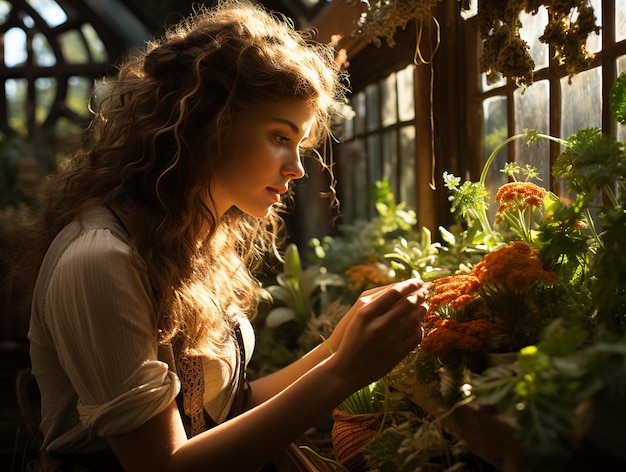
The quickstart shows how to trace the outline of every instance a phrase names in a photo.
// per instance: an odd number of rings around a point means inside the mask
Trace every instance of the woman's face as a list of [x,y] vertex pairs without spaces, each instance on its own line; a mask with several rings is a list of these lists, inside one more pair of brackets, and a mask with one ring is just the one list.
[[287,191],[289,181],[303,177],[304,171],[300,158],[300,145],[308,137],[314,118],[313,110],[307,103],[295,100],[287,100],[255,106],[243,113],[234,128],[234,152],[224,167],[218,170],[212,182],[212,191],[217,213],[220,216],[233,206],[250,215],[261,218],[267,215],[271,206],[280,201],[280,195]]

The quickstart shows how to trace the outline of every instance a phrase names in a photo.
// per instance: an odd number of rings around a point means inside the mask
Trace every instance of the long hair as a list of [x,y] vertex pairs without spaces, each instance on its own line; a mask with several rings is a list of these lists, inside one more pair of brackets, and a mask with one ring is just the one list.
[[230,332],[232,306],[254,317],[261,288],[254,275],[266,251],[276,250],[283,225],[276,207],[263,219],[252,218],[233,207],[218,220],[206,203],[212,177],[233,155],[227,151],[237,139],[233,132],[236,116],[252,106],[276,100],[293,99],[305,101],[316,110],[310,146],[318,146],[328,139],[330,118],[337,102],[345,97],[340,74],[332,48],[314,41],[309,33],[296,31],[288,19],[244,0],[224,0],[212,8],[202,8],[124,60],[116,77],[104,84],[104,99],[95,89],[95,109],[86,144],[72,156],[66,169],[50,178],[40,214],[32,230],[25,258],[36,271],[49,245],[59,231],[90,205],[107,204],[116,209],[129,230],[135,263],[147,271],[153,287],[161,342],[166,342],[183,332],[188,348],[218,346]]

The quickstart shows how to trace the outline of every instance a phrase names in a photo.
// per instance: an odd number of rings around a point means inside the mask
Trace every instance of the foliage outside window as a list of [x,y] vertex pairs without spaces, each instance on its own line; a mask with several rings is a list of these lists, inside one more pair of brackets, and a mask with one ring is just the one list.
[[415,206],[415,139],[414,74],[415,66],[411,64],[369,85],[362,91],[352,97],[351,104],[355,114],[354,119],[345,121],[343,131],[340,162],[340,172],[343,177],[341,200],[344,214],[348,221],[365,220],[375,215],[371,193],[371,183],[384,179],[387,180],[393,192],[409,205]]
[[110,58],[102,41],[92,25],[76,16],[75,12],[63,8],[61,3],[54,0],[0,0],[0,28],[3,53],[1,84],[4,92],[3,114],[0,118],[0,228],[27,217],[28,208],[39,180],[58,164],[56,156],[62,154],[77,141],[89,117],[87,106],[89,93],[98,74],[96,70],[109,62]]

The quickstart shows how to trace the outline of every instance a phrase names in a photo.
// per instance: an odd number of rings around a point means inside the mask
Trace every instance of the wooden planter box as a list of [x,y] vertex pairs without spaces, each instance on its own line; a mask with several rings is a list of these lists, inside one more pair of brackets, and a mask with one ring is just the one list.
[[[472,453],[502,472],[527,472],[533,470],[529,456],[522,450],[514,436],[514,421],[512,417],[496,414],[475,403],[449,408],[442,404],[440,400],[431,394],[431,386],[420,384],[405,386],[395,384],[395,388],[400,391],[411,401],[434,418],[440,418],[440,424],[450,434],[465,441]],[[287,448],[274,462],[277,470],[281,472],[335,472],[332,467],[300,447],[307,446],[328,458],[328,450],[320,450],[320,444],[311,437],[304,436]],[[332,447],[331,443],[322,445],[322,448]]]
[[529,457],[520,447],[514,436],[514,421],[512,417],[493,413],[475,403],[471,403],[451,408],[443,405],[440,400],[433,396],[430,392],[430,386],[421,384],[408,386],[394,385],[398,390],[403,392],[407,398],[434,418],[441,418],[441,425],[449,433],[456,437],[465,441],[472,452],[482,459],[503,472],[524,472],[532,470]]

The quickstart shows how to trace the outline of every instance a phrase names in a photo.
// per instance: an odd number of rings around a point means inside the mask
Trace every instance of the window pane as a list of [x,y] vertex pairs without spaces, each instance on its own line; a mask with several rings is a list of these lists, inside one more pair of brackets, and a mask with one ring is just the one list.
[[396,74],[392,73],[385,79],[380,82],[382,117],[382,127],[386,127],[395,124],[397,121],[397,104],[396,81]]
[[[519,89],[514,92],[515,119],[515,134],[523,133],[523,129],[535,129],[543,133],[549,132],[549,90],[548,81],[544,80],[533,83],[522,95],[523,90]],[[547,140],[542,140],[530,146],[526,145],[522,140],[516,140],[515,145],[515,159],[521,166],[530,165],[535,167],[543,179],[542,186],[549,187],[550,166],[549,151],[549,145]]]
[[370,183],[377,181],[382,179],[382,161],[380,153],[381,153],[381,138],[379,134],[367,136],[367,162],[368,166]]
[[31,6],[46,22],[51,27],[55,27],[67,21],[67,17],[65,13],[55,0],[26,0]]
[[[75,122],[65,117],[60,117],[55,124],[55,136],[62,138],[62,144],[61,148],[66,147],[65,151],[74,150],[80,142],[80,139],[82,135],[83,128]],[[57,158],[56,166],[62,166],[64,162],[68,159],[67,153],[62,152]]]
[[354,126],[355,120],[354,116],[351,120],[347,118],[342,121],[343,137],[342,135],[343,140],[348,140],[353,138],[354,136]]
[[615,10],[615,27],[616,41],[621,41],[626,39],[626,2],[622,1],[616,1]]
[[[626,125],[618,123],[617,126],[617,136],[616,134],[617,139],[623,142],[626,141]],[[620,56],[617,61],[617,74],[626,73],[626,56]]]
[[362,140],[357,140],[346,144],[341,148],[342,152],[340,163],[342,180],[341,185],[342,193],[341,197],[342,208],[347,219],[351,221],[365,218],[367,214],[367,184],[365,160],[365,151]]
[[92,25],[86,23],[81,26],[81,30],[84,36],[88,46],[90,55],[95,62],[106,62],[108,58],[104,45],[99,36],[95,30]]
[[23,29],[14,27],[9,29],[5,34],[4,41],[4,62],[7,67],[17,67],[25,64],[28,56],[26,45],[27,39],[27,35]]
[[400,121],[409,121],[415,119],[415,110],[414,97],[415,93],[414,80],[414,76],[415,66],[412,64],[397,72],[398,101],[399,105],[398,116]]
[[69,109],[80,115],[85,116],[88,114],[88,96],[93,84],[90,79],[83,77],[70,77],[68,81],[68,91],[66,103]]
[[41,33],[36,33],[33,37],[33,53],[35,61],[38,66],[46,67],[50,67],[56,65],[56,58],[49,43],[47,38]]
[[[503,96],[497,96],[483,100],[483,107],[484,147],[484,163],[498,145],[504,141],[508,136],[507,107],[507,98]],[[507,160],[507,149],[505,147],[496,155],[487,175],[486,184],[487,189],[494,194],[497,188],[507,182],[507,176],[500,172]]]
[[11,4],[4,0],[0,0],[0,24],[5,23],[10,12],[12,8]]
[[571,85],[568,85],[568,77],[561,78],[562,101],[561,112],[562,119],[561,128],[561,136],[565,138],[570,135],[583,128],[597,127],[601,128],[602,99],[601,72],[601,68],[599,67],[586,71],[582,72],[573,77]]
[[35,80],[36,98],[36,123],[39,124],[43,123],[48,116],[56,93],[56,87],[57,83],[55,78],[39,78]]
[[380,126],[380,113],[379,90],[377,84],[371,84],[365,88],[366,100],[366,116],[367,130],[372,131],[377,130]]
[[354,220],[366,219],[368,212],[369,188],[367,178],[366,154],[365,152],[363,140],[357,140],[355,143],[352,180],[352,190],[354,214]]
[[535,62],[535,71],[548,66],[548,62],[549,49],[548,45],[539,41],[539,37],[542,36],[544,29],[548,22],[548,14],[546,8],[542,6],[538,10],[537,14],[532,14],[523,12],[520,16],[520,20],[523,26],[520,30],[520,37],[527,42],[530,47],[530,52],[531,56]]
[[384,133],[383,136],[383,149],[382,176],[388,179],[392,190],[396,193],[397,185],[398,153],[397,152],[397,137],[395,129]]
[[8,110],[8,116],[9,126],[23,136],[27,135],[26,111],[27,107],[27,91],[28,81],[25,79],[7,79],[5,82],[5,92],[7,100]]
[[355,133],[357,136],[363,134],[365,130],[365,118],[366,114],[365,103],[365,96],[364,92],[360,92],[353,98],[352,103],[353,108],[355,113],[354,122]]
[[[590,52],[595,53],[601,51],[602,47],[602,31],[598,34],[594,33],[590,34],[587,40],[587,48]],[[596,19],[596,25],[601,26],[602,24],[602,0],[591,0],[591,5],[593,6]],[[623,0],[621,2],[617,1],[616,3],[623,3]]]
[[88,62],[89,56],[84,43],[83,38],[80,32],[76,30],[71,30],[59,35],[59,40],[65,61],[71,64],[78,64]]
[[416,209],[416,195],[415,172],[415,126],[405,126],[400,129],[400,144],[401,174],[400,188],[398,200],[406,202],[408,208]]

